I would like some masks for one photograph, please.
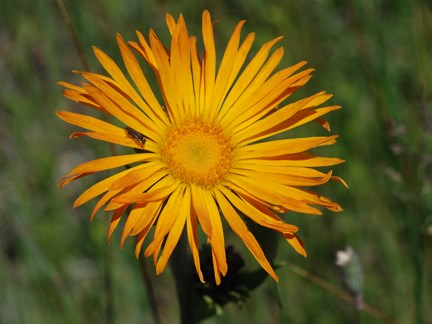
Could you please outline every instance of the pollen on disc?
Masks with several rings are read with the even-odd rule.
[[[172,128],[162,149],[162,153],[163,159],[167,164],[172,175],[187,183],[194,183],[201,186],[211,186],[222,180],[229,169],[231,164],[232,154],[232,146],[230,140],[225,135],[220,126],[209,124],[204,122],[200,119],[192,119],[179,126]]]

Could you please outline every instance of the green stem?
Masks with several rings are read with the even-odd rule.
[[[176,285],[177,293],[181,316],[181,324],[194,324],[199,323],[200,317],[200,304],[202,303],[195,289],[195,282],[194,277],[191,273],[192,267],[191,268],[192,260],[190,253],[188,253],[187,242],[185,235],[183,234],[178,243],[170,259],[170,265]]]
[[[354,305],[358,304],[357,303],[356,299],[350,295],[346,292],[333,285],[327,281],[313,274],[302,268],[295,265],[288,265],[287,268],[294,273],[302,277],[307,280],[337,296],[341,299],[346,301]],[[378,319],[382,320],[385,323],[393,324],[395,322],[391,318],[386,315],[376,308],[364,303],[360,311],[371,315]]]
[[[153,287],[153,282],[148,269],[147,265],[147,261],[143,256],[139,259],[141,271],[143,278],[146,287],[147,295],[152,313],[153,320],[155,324],[161,324],[161,320],[157,303],[154,286]]]
[[[111,261],[111,252],[108,247],[105,251],[105,262],[104,283],[106,308],[105,309],[105,322],[108,324],[114,323],[115,312],[114,307],[113,285],[112,280],[111,266],[112,262]]]
[[[67,26],[72,37],[75,48],[78,55],[83,66],[86,71],[89,71],[89,66],[86,60],[82,45],[81,44],[80,40],[72,22],[64,2],[64,0],[56,0],[55,3],[62,16],[64,21]]]

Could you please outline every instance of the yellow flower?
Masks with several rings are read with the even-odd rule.
[[[123,215],[128,213],[121,240],[122,246],[127,236],[137,236],[136,254],[138,258],[147,233],[154,227],[154,235],[144,252],[145,256],[153,255],[157,275],[163,271],[183,231],[186,231],[196,270],[203,283],[198,248],[198,225],[202,229],[212,250],[215,279],[218,284],[229,269],[226,260],[222,216],[244,243],[265,271],[277,281],[277,277],[256,239],[244,223],[243,217],[247,217],[258,224],[278,232],[299,254],[306,255],[302,242],[296,235],[298,227],[285,222],[278,214],[292,211],[309,214],[322,214],[317,205],[333,211],[341,211],[341,207],[327,198],[302,188],[324,184],[331,179],[344,183],[340,178],[318,171],[313,167],[325,167],[344,162],[340,159],[315,156],[307,151],[313,148],[335,143],[337,136],[278,139],[271,138],[315,119],[329,131],[329,124],[319,117],[341,107],[335,106],[318,107],[332,96],[322,92],[292,103],[284,103],[285,99],[311,79],[312,68],[298,72],[307,62],[303,62],[274,72],[283,56],[283,47],[270,51],[281,38],[277,38],[263,45],[248,64],[244,63],[254,40],[252,32],[240,43],[240,33],[245,21],[240,21],[233,32],[218,68],[212,21],[208,11],[204,11],[202,18],[204,53],[202,57],[198,53],[195,36],[189,36],[184,19],[180,16],[177,22],[167,13],[166,20],[171,36],[170,48],[163,45],[152,29],[149,34],[149,42],[137,31],[139,42],[125,42],[119,34],[116,39],[128,74],[128,78],[110,57],[98,48],[94,48],[95,55],[109,76],[86,72],[80,73],[88,81],[80,86],[59,82],[67,89],[63,92],[67,98],[114,117],[120,122],[116,125],[86,115],[63,111],[57,113],[60,119],[89,131],[72,133],[71,137],[88,136],[95,139],[137,149],[135,154],[111,156],[80,164],[60,180],[61,187],[76,179],[97,172],[131,165],[87,189],[76,201],[74,207],[79,206],[100,195],[91,217],[102,207],[113,214],[109,230],[109,238]],[[153,91],[131,48],[135,50],[153,70],[159,86],[158,92]]]

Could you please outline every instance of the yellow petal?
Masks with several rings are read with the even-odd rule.
[[[136,33],[140,42],[139,44],[135,42],[129,42],[129,46],[130,45],[141,55],[154,71],[158,70],[156,61],[154,55],[151,48],[144,37],[141,32],[137,31],[136,32]]]
[[[168,199],[166,204],[162,210],[159,216],[156,226],[153,240],[146,249],[145,254],[146,257],[152,254],[157,258],[158,251],[161,247],[163,240],[166,235],[172,228],[176,220],[179,216],[180,211],[178,207],[180,203],[184,189],[184,185],[181,185],[174,191]]]
[[[310,74],[314,69],[307,69],[292,76],[286,79],[282,79],[285,77],[284,73],[277,73],[268,80],[253,94],[253,98],[244,98],[248,101],[244,101],[240,107],[240,99],[225,117],[229,119],[225,124],[227,131],[237,132],[249,126],[267,114],[280,104],[284,100],[297,90],[312,77]]]
[[[244,70],[241,74],[238,79],[233,86],[228,95],[218,115],[218,119],[223,127],[227,125],[223,122],[229,123],[230,119],[227,119],[226,114],[233,111],[232,107],[233,105],[247,88],[261,68],[267,58],[269,53],[272,46],[279,41],[283,37],[280,37],[268,42],[262,46],[258,52]]]
[[[105,210],[111,210],[116,209],[123,205],[141,202],[132,199],[135,195],[140,194],[146,191],[150,188],[157,193],[157,189],[164,187],[168,183],[167,178],[171,180],[171,177],[166,177],[161,179],[164,175],[164,171],[149,174],[149,176],[144,180],[139,182],[133,183],[121,189],[121,194],[111,200],[109,204],[106,206]],[[176,185],[171,187],[171,192],[175,190]],[[156,200],[156,197],[152,196],[152,201]],[[131,172],[131,178],[134,176]],[[171,181],[172,184],[176,181]]]
[[[284,237],[288,242],[297,252],[305,257],[307,256],[306,249],[305,251],[304,245],[302,241],[297,235],[289,233],[286,233],[282,235],[284,236]]]
[[[190,37],[189,41],[190,45],[191,57],[191,64],[193,83],[193,87],[195,102],[194,106],[192,104],[193,109],[191,112],[192,115],[199,115],[203,108],[200,104],[201,100],[201,96],[200,89],[202,88],[201,84],[202,80],[201,81],[202,70],[201,63],[196,45],[196,37]]]
[[[101,132],[105,132],[113,134],[124,135],[124,130],[118,127],[111,124],[95,118],[85,115],[64,111],[58,111],[56,113],[58,117],[67,122],[74,125],[87,129],[94,131]]]
[[[83,90],[79,92],[78,92],[74,90],[63,90],[63,95],[67,98],[78,103],[83,104],[89,107],[100,111],[108,114],[109,112],[98,104]]]
[[[268,167],[282,168],[288,172],[296,172],[298,167],[300,172],[305,175],[306,169],[312,167],[319,167],[337,165],[346,161],[338,158],[323,157],[319,157],[311,154],[307,152],[300,152],[298,153],[288,154],[282,155],[275,157],[270,157],[266,159],[247,159],[235,161],[233,164],[233,168],[248,168],[261,169],[261,166],[264,170]]]
[[[278,278],[276,274],[265,256],[259,244],[253,235],[248,229],[240,217],[231,205],[226,199],[219,191],[215,190],[215,196],[218,203],[225,218],[234,232],[238,235],[258,262],[267,273],[278,283]]]
[[[118,179],[124,175],[130,172],[131,172],[130,168],[129,170],[125,170],[115,174],[103,180],[98,182],[94,185],[89,188],[80,195],[75,201],[73,207],[75,208],[85,203],[108,190],[111,184]]]
[[[263,170],[244,170],[240,169],[233,172],[239,175],[247,177],[253,181],[257,181],[258,183],[262,181],[268,181],[290,186],[316,186],[321,185],[327,183],[331,179],[332,171],[329,171],[328,173],[318,177],[311,177],[293,174],[286,173],[268,172],[263,172]]]
[[[143,216],[139,218],[129,235],[133,236],[139,234],[141,238],[145,239],[144,232],[147,235],[157,218],[164,202],[164,200],[152,202],[147,203],[143,206],[141,211]],[[142,204],[137,204],[133,206],[136,208]]]
[[[123,214],[127,208],[128,207],[124,207],[119,209],[114,212],[110,222],[110,224],[108,232],[108,242],[110,242],[110,237],[111,239],[112,234],[119,223]]]
[[[167,239],[164,246],[163,251],[157,263],[156,269],[156,273],[159,274],[164,270],[171,255],[174,249],[178,242],[183,230],[187,218],[190,213],[190,202],[191,198],[190,195],[190,191],[187,186],[184,195],[181,200],[181,204],[180,211],[170,231]]]
[[[177,95],[177,89],[171,74],[171,69],[168,55],[167,55],[163,46],[155,34],[151,32],[150,37],[150,42],[152,50],[155,55],[155,60],[158,68],[159,76],[158,74],[159,80],[158,80],[162,95],[166,104],[166,108],[169,113],[172,122],[174,123],[180,120],[181,105],[181,101]]]
[[[163,124],[169,124],[169,121],[166,115],[151,89],[145,76],[137,60],[121,36],[118,33],[117,40],[127,70],[132,79],[141,93],[146,102],[143,101],[139,95],[138,95],[128,87],[127,94],[134,93],[132,98],[138,105],[149,117],[152,121],[156,122],[159,127]],[[157,123],[159,120],[163,123]]]
[[[179,115],[183,117],[186,116],[186,112],[190,109],[194,109],[195,102],[194,99],[192,76],[190,66],[190,47],[189,38],[185,22],[182,15],[179,16],[178,23],[174,29],[171,43],[170,62],[170,69],[171,77],[176,87],[177,94],[169,94],[177,96],[177,102],[180,113]]]
[[[290,118],[296,114],[301,110],[305,108],[312,107],[325,101],[332,96],[323,92],[321,92],[306,98],[284,106],[260,120],[258,120],[253,124],[246,128],[238,132],[233,135],[233,142],[236,143],[245,142],[241,144],[247,144],[253,141],[255,141],[283,132],[286,128],[291,126]]]
[[[167,13],[166,16],[166,22],[169,29],[170,34],[171,36],[173,35],[173,31],[176,25],[176,23],[174,19],[171,14]]]
[[[255,144],[245,146],[238,149],[238,153],[242,159],[261,158],[266,158],[274,156],[296,153],[303,152],[315,147],[334,144],[335,140],[338,136],[334,134],[333,136],[321,137],[316,137],[298,138],[278,140],[271,141]]]
[[[95,215],[102,206],[106,204],[109,200],[120,192],[122,191],[120,190],[110,190],[103,195],[96,204],[92,211],[91,215],[90,216],[91,221],[92,221]],[[114,209],[118,210],[117,209],[125,207],[126,206],[118,206],[118,207]]]
[[[187,231],[187,235],[189,244],[192,254],[194,262],[195,267],[199,278],[202,283],[205,283],[205,281],[201,270],[199,252],[198,234],[197,221],[197,217],[193,208],[190,208],[190,216],[186,219]]]
[[[291,126],[284,129],[285,130],[283,131],[292,129],[300,126],[308,122],[315,120],[319,120],[321,116],[322,116],[332,111],[338,110],[342,107],[338,106],[328,106],[330,107],[325,107],[307,111],[302,111],[297,114],[291,121]]]
[[[253,206],[247,202],[239,198],[230,191],[222,187],[219,188],[223,194],[230,202],[233,205],[244,214],[253,220],[257,223],[261,225],[279,231],[277,232],[286,233],[284,232],[292,233],[297,231],[298,227],[290,224],[284,223],[280,218],[275,215],[270,213],[270,211],[265,211],[262,205],[260,209],[257,209],[258,205]]]
[[[153,226],[157,218],[161,208],[161,204],[159,205],[158,205],[158,209],[153,213],[152,214],[153,210],[150,210],[147,217],[141,217],[139,221],[136,224],[133,230],[130,234],[131,235],[136,235],[135,231],[136,232],[138,232],[138,228],[140,229],[136,244],[135,251],[136,258],[139,258],[140,252],[145,239]],[[147,207],[148,208],[153,205],[152,203],[145,206]],[[155,203],[159,204],[160,202]]]
[[[204,88],[204,107],[212,108],[212,99],[215,80],[216,70],[216,50],[214,40],[213,27],[209,11],[205,10],[202,16],[202,31],[204,46],[203,70],[205,77],[202,84]],[[205,121],[210,121],[210,117],[212,113],[209,108],[202,111],[202,116]]]
[[[125,240],[134,227],[141,217],[144,217],[144,214],[142,213],[142,209],[138,207],[142,207],[142,204],[137,204],[131,211],[127,217],[127,219],[123,229],[120,246],[123,248]]]
[[[240,39],[240,33],[243,26],[246,20],[241,20],[237,25],[233,33],[232,34],[227,46],[218,71],[215,84],[212,101],[212,111],[210,114],[210,120],[214,119],[216,113],[220,107],[227,92],[232,83],[233,79],[230,80],[229,76],[233,71],[233,68],[235,64],[235,59],[237,55]],[[236,74],[238,71],[234,71]]]
[[[134,169],[127,173],[122,177],[111,183],[110,189],[121,189],[129,186],[143,181],[150,178],[152,183],[147,187],[149,187],[156,182],[165,175],[167,171],[157,172],[164,168],[162,164],[155,161],[152,161],[147,163],[139,165],[133,168]]]
[[[162,200],[171,194],[176,187],[172,185],[168,185],[157,189],[153,188],[147,192],[143,193],[130,193],[130,192],[120,195],[113,199],[113,201],[121,204],[144,203],[154,202]]]
[[[134,148],[141,150],[145,149],[146,151],[155,152],[159,146],[154,143],[153,141],[147,140],[144,142],[131,139],[129,136],[125,135],[125,133],[123,130],[123,135],[120,136],[107,133],[93,132],[75,132],[71,134],[70,138],[77,138],[85,136],[106,142]]]
[[[207,207],[207,211],[210,219],[212,232],[211,231],[210,241],[217,263],[219,271],[225,276],[227,269],[227,263],[226,259],[224,237],[222,224],[220,215],[214,199],[211,195],[209,191],[203,189],[204,197],[204,202]]]
[[[332,179],[334,181],[341,183],[344,187],[349,188],[348,184],[341,178],[336,176],[332,176],[331,180]]]
[[[114,168],[126,165],[131,163],[138,162],[142,162],[147,161],[150,157],[146,154],[131,154],[129,155],[123,155],[107,157],[86,162],[79,165],[72,170],[65,176],[59,181],[60,188],[77,178],[93,173]]]
[[[100,105],[125,124],[135,129],[143,134],[147,137],[159,142],[161,139],[160,129],[162,124],[156,124],[126,98],[120,93],[103,81],[98,78],[84,72],[83,76],[89,80],[96,87],[90,86],[84,86],[89,95]]]
[[[220,285],[221,281],[221,277],[220,274],[221,274],[220,270],[218,266],[218,262],[216,257],[215,254],[214,250],[212,248],[212,261],[216,285]]]
[[[196,184],[190,184],[191,189],[192,205],[197,216],[198,220],[201,225],[204,232],[208,237],[211,237],[212,227],[208,211],[207,212],[207,207],[205,203],[205,198],[204,189],[195,185]]]

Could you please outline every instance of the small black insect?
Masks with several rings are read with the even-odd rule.
[[[144,147],[146,140],[145,136],[141,133],[130,127],[126,126],[125,129],[126,135],[137,143],[139,146]]]

